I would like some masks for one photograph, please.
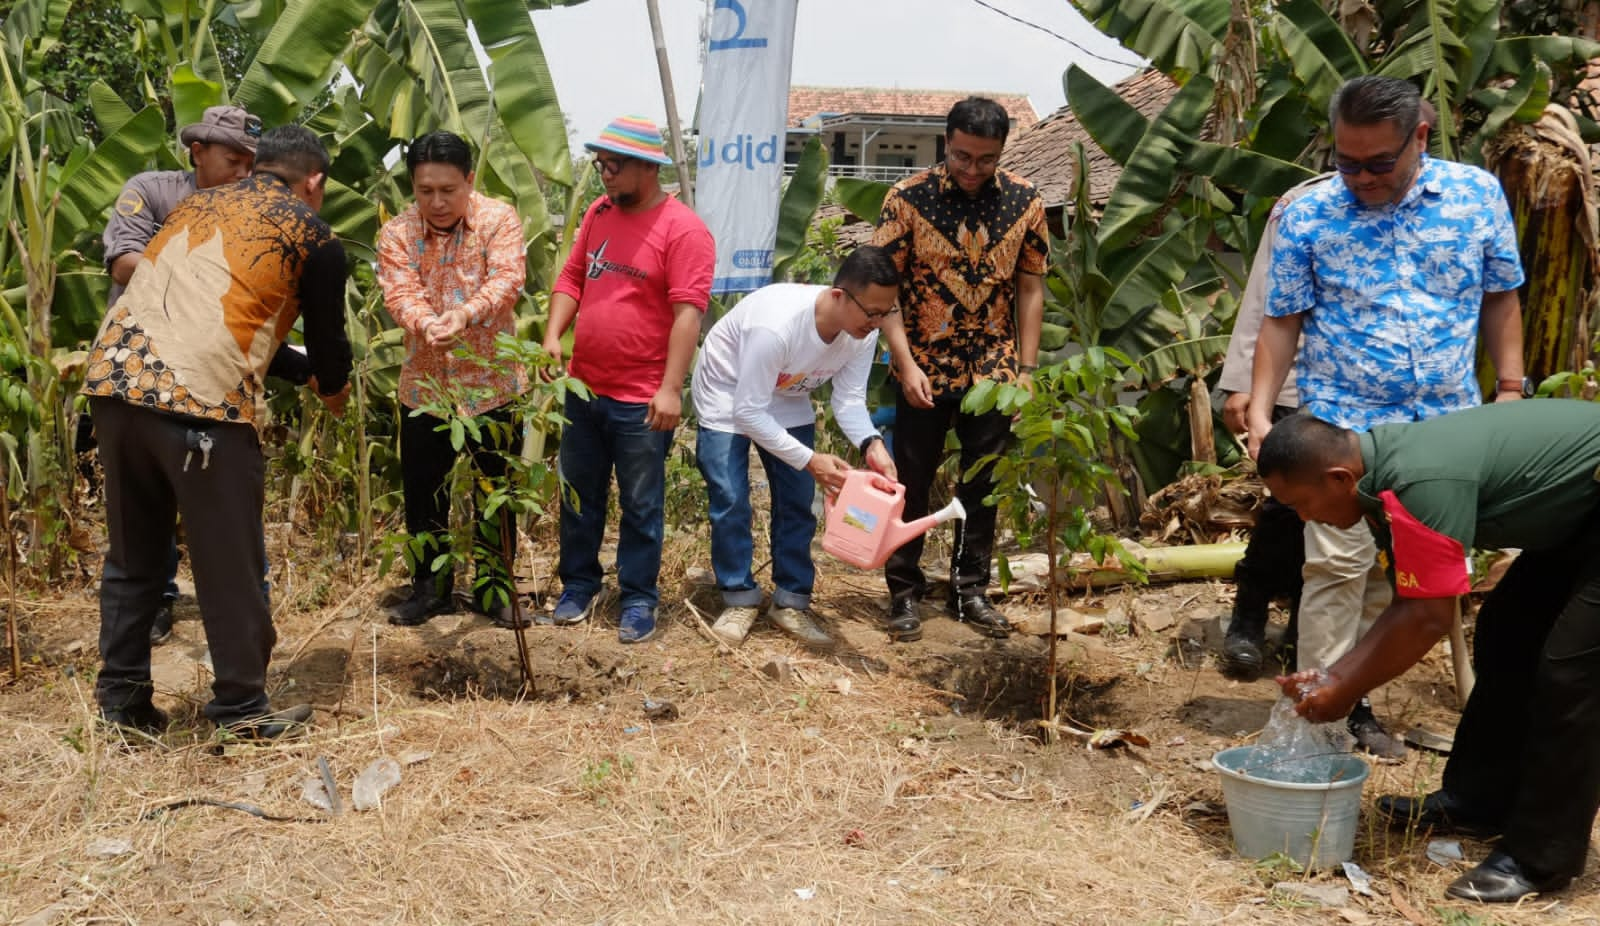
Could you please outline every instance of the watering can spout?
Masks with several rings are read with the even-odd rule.
[[[933,514],[934,523],[942,523],[952,520],[966,520],[966,511],[960,499],[953,499],[951,502]]]

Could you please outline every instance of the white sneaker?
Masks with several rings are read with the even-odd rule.
[[[834,640],[803,610],[779,607],[773,604],[767,615],[770,622],[808,647],[825,650],[830,649],[834,646]]]
[[[724,609],[712,627],[712,632],[725,642],[732,646],[739,646],[746,638],[753,624],[759,615],[758,607],[740,606],[733,606]]]

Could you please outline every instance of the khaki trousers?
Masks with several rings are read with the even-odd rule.
[[[1385,571],[1377,561],[1377,548],[1370,529],[1364,520],[1347,529],[1310,521],[1304,527],[1305,557],[1299,615],[1297,663],[1300,670],[1326,668],[1349,651],[1391,601],[1392,591]]]

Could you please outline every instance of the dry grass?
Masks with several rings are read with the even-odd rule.
[[[1215,779],[1194,764],[1234,740],[1232,726],[1266,714],[1269,683],[1239,685],[1179,664],[1172,643],[1218,612],[1217,585],[1145,593],[1132,610],[1187,605],[1171,632],[1115,638],[1075,686],[1074,719],[1092,726],[1136,726],[1153,740],[1142,754],[1088,753],[1075,743],[1043,749],[1009,713],[1032,697],[1020,668],[1038,664],[1036,640],[996,646],[939,620],[921,645],[888,647],[873,625],[875,584],[856,576],[825,576],[818,604],[860,658],[811,657],[761,630],[738,653],[719,653],[690,627],[687,607],[670,607],[668,635],[641,648],[619,647],[606,621],[575,630],[530,630],[543,697],[521,701],[466,695],[488,670],[515,671],[511,637],[473,617],[440,618],[420,632],[378,622],[379,584],[325,576],[301,563],[300,589],[322,588],[284,602],[273,679],[279,704],[307,698],[319,707],[318,725],[305,740],[270,748],[227,747],[220,756],[196,710],[205,682],[170,684],[159,698],[180,720],[160,745],[129,748],[92,724],[92,590],[71,590],[24,612],[37,652],[54,655],[0,692],[0,921],[36,923],[1068,923],[1072,924],[1409,922],[1580,922],[1600,919],[1591,879],[1551,902],[1489,912],[1441,900],[1451,875],[1422,858],[1423,840],[1368,827],[1356,858],[1379,882],[1383,897],[1357,899],[1342,915],[1273,897],[1272,882],[1300,877],[1233,857]],[[411,762],[378,811],[330,816],[300,799],[322,756],[331,764],[347,807],[355,774],[381,754]],[[1422,757],[1376,771],[1366,793],[1428,790],[1439,767]],[[245,803],[306,822],[274,822],[215,805],[151,811],[195,796]],[[671,698],[680,719],[652,724],[642,714],[643,697]],[[780,683],[758,669],[769,657],[784,656],[797,671]],[[699,562],[692,549],[674,548],[668,575]],[[178,651],[200,639],[197,623],[180,621]],[[1425,715],[1431,698],[1411,692],[1405,711]],[[97,857],[108,839],[126,842],[126,854]],[[88,639],[89,654],[67,658],[68,642]]]

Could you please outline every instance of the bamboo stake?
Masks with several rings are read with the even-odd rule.
[[[523,696],[532,697],[537,693],[530,660],[525,626],[532,620],[525,620],[515,582],[514,555],[511,530],[512,516],[510,511],[502,510],[498,514],[502,563],[506,573],[506,578],[509,589],[509,603],[520,668],[523,678]]]
[[[20,636],[16,588],[17,577],[16,560],[16,533],[10,529],[11,515],[9,504],[9,487],[5,472],[0,470],[0,525],[3,525],[6,537],[7,567],[7,584],[9,599],[6,624],[10,657],[12,680],[17,682],[21,677]]]
[[[1475,676],[1470,660],[1463,626],[1461,597],[1457,596],[1454,601],[1454,613],[1449,635],[1458,702],[1459,706],[1464,708],[1475,684]]]
[[[659,9],[657,0],[647,0],[647,5],[658,65],[669,130],[672,137],[674,161],[677,169],[680,193],[679,198],[690,210],[694,208],[692,181],[684,155],[682,132],[675,97]]]

